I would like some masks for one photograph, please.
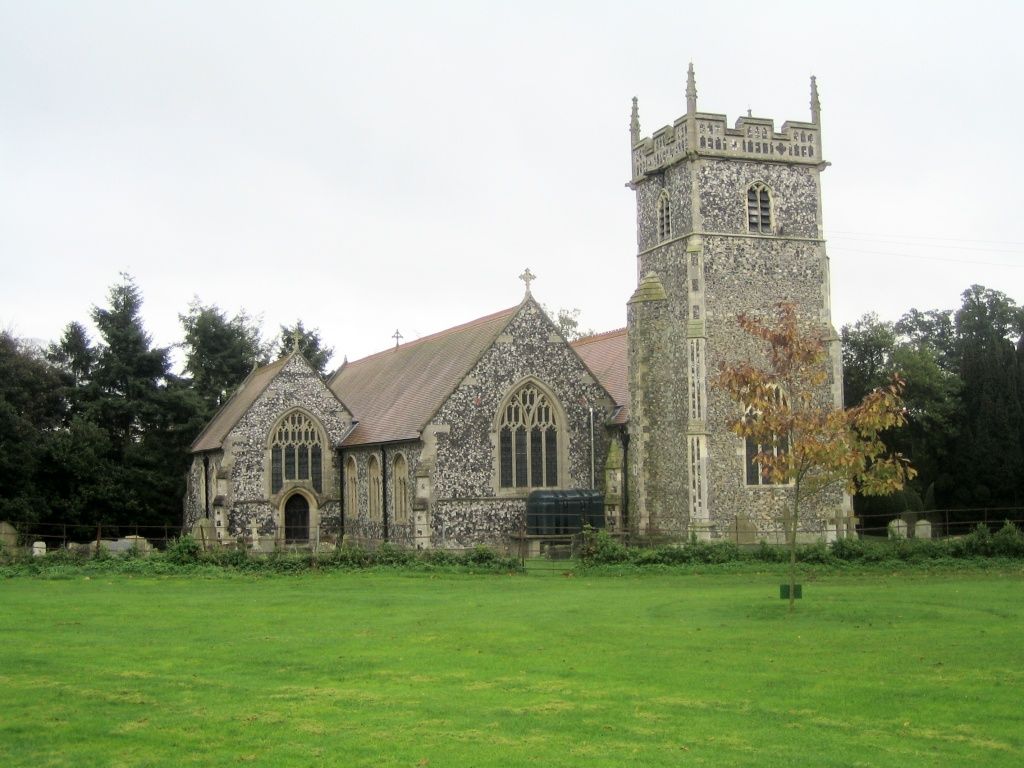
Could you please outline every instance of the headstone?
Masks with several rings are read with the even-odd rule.
[[[905,521],[901,519],[893,519],[888,525],[888,534],[889,538],[906,538],[907,534],[907,525]]]
[[[730,527],[729,534],[732,542],[738,546],[754,546],[758,541],[758,531],[747,515],[743,513],[738,513]],[[705,535],[700,538],[708,538]]]
[[[217,537],[213,520],[208,518],[201,518],[192,525],[191,534],[195,540],[204,550],[212,548],[217,543]]]
[[[929,520],[920,519],[916,522],[914,530],[914,537],[917,539],[930,539],[932,536],[932,526]]]
[[[9,522],[3,521],[0,524],[0,547],[8,549],[14,549],[17,545],[17,530]]]
[[[259,525],[256,523],[251,523],[250,528],[251,544],[253,549],[259,549],[260,544],[259,539],[260,536],[259,531]]]
[[[33,556],[44,556],[46,553],[46,545],[45,541],[35,541],[32,545],[32,552]]]
[[[153,546],[145,537],[132,535],[119,540],[119,542],[124,542],[128,545],[127,548],[130,549],[135,548],[139,554],[148,554],[153,551]]]

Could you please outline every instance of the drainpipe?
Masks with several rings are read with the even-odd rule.
[[[345,516],[346,512],[345,501],[345,463],[344,456],[340,448],[337,452],[339,469],[338,487],[339,491],[340,527],[340,535],[339,546],[344,539],[345,533]]]
[[[204,512],[206,520],[210,518],[210,505],[209,482],[209,454],[206,452],[203,453],[203,478],[202,487],[204,498]]]
[[[384,446],[381,446],[381,501],[383,532],[383,538],[386,543],[389,539],[389,519],[387,499],[387,466]]]
[[[630,488],[629,481],[630,475],[629,466],[629,437],[628,432],[623,431],[621,434],[621,440],[623,452],[622,502],[622,526],[624,531],[628,530],[629,508],[629,492]]]
[[[590,405],[589,412],[590,440],[591,476],[591,489],[596,489],[595,474],[595,446],[594,423],[594,407]]]

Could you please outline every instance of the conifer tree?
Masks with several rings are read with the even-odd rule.
[[[178,315],[184,329],[185,373],[190,377],[192,386],[203,402],[208,416],[224,404],[254,367],[267,363],[267,351],[262,342],[259,324],[242,311],[230,319],[216,305],[204,305],[196,298],[189,306],[187,314]]]
[[[306,329],[301,320],[297,320],[294,326],[281,325],[281,334],[279,338],[278,351],[278,357],[288,354],[294,347],[297,339],[298,350],[321,376],[326,374],[328,365],[334,353],[333,347],[324,347],[320,336],[319,329]]]

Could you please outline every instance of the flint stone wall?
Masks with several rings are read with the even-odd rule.
[[[496,455],[498,415],[507,396],[528,378],[536,379],[553,394],[565,415],[567,432],[558,435],[565,448],[559,455],[566,462],[563,488],[591,488],[590,406],[594,405],[595,483],[601,490],[609,437],[603,425],[612,408],[611,400],[534,301],[525,302],[500,338],[486,352],[443,405],[426,429],[435,442],[432,453],[430,526],[432,546],[470,546],[521,531],[525,511],[526,492],[498,488]]]
[[[417,441],[394,445],[348,448],[343,451],[341,467],[351,458],[355,461],[357,476],[355,509],[345,509],[344,531],[346,536],[366,543],[384,541],[384,513],[388,519],[388,541],[400,547],[412,548],[414,543],[413,518],[413,506],[416,472],[419,467],[422,445]],[[369,518],[369,459],[374,455],[381,464],[385,489],[381,519],[373,520]],[[408,496],[409,522],[398,523],[395,514],[395,494],[398,489],[394,472],[394,462],[399,455],[405,456],[408,472],[406,491]]]
[[[340,528],[340,507],[338,498],[339,470],[335,450],[351,427],[352,418],[302,356],[295,354],[285,365],[240,419],[225,439],[222,452],[209,452],[208,456],[210,469],[205,486],[211,507],[216,503],[227,510],[225,536],[248,536],[254,523],[258,526],[260,534],[276,535],[278,530],[277,513],[284,498],[297,488],[304,490],[317,501],[311,507],[311,518],[319,517],[321,528]],[[325,434],[322,492],[316,492],[309,481],[286,482],[283,490],[275,495],[270,493],[268,440],[271,431],[283,416],[298,407],[316,420]],[[203,456],[195,455],[188,479],[189,490],[186,502],[186,522],[192,523],[206,514],[203,497]]]

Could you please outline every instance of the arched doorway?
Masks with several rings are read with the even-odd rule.
[[[296,493],[287,499],[284,509],[284,530],[286,543],[304,543],[308,541],[309,535],[310,508],[307,500],[301,493]]]

